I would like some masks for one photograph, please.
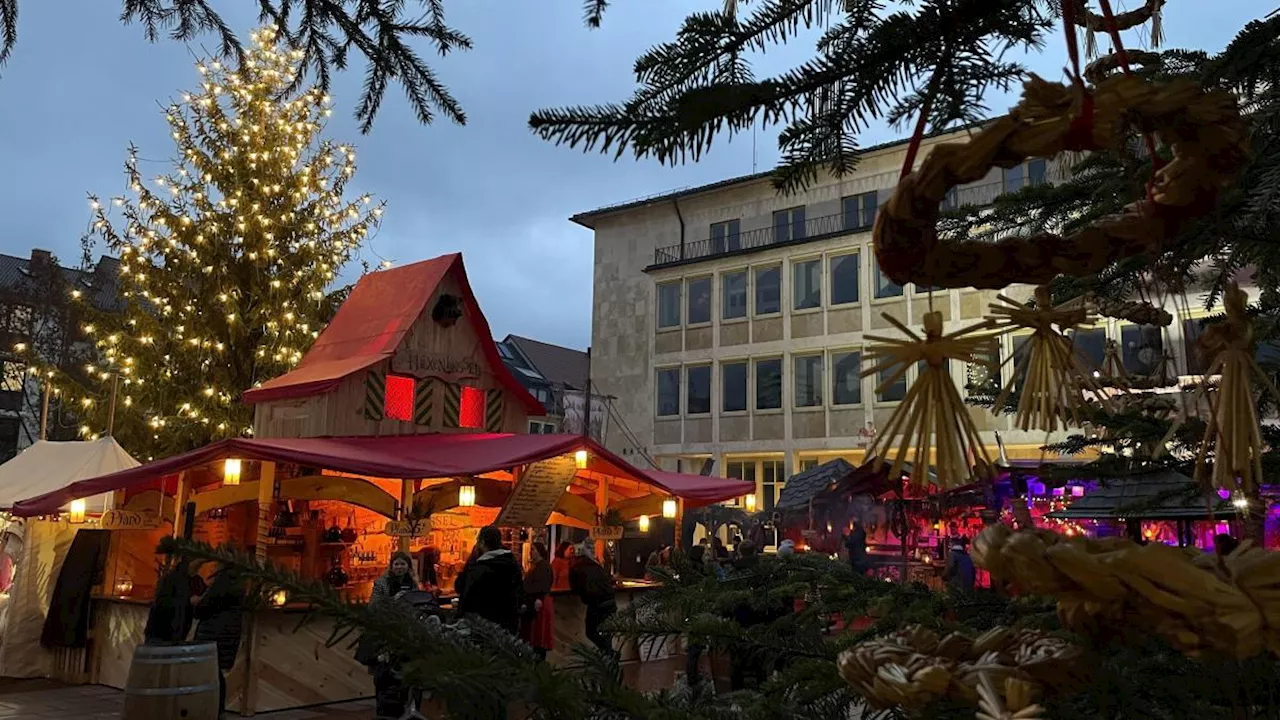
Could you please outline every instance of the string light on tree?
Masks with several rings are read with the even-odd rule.
[[[162,455],[200,445],[219,437],[248,434],[252,412],[237,401],[242,392],[294,366],[333,314],[342,295],[332,282],[378,226],[383,206],[367,195],[347,196],[348,183],[355,174],[355,147],[321,138],[332,102],[320,88],[292,87],[302,75],[303,52],[282,45],[274,28],[258,29],[242,60],[198,62],[199,86],[165,110],[177,158],[164,174],[148,177],[137,147],[130,147],[125,168],[131,195],[102,200],[89,197],[92,221],[85,245],[101,242],[121,260],[121,313],[92,313],[82,329],[99,351],[79,381],[59,372],[57,381],[73,404],[85,402],[80,418],[85,437],[105,430],[110,388],[118,381],[116,436],[137,455]]]

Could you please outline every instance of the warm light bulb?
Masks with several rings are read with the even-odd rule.
[[[584,448],[575,452],[574,459],[575,457],[575,464],[577,469],[586,469],[588,462],[588,453]]]
[[[463,485],[459,487],[458,504],[461,507],[474,507],[476,500],[476,489],[474,485]]]
[[[677,501],[673,498],[664,499],[662,506],[662,516],[667,519],[673,519],[677,516],[678,506]]]
[[[745,508],[748,513],[755,513],[757,506],[757,500],[756,495],[753,493],[744,496],[744,504]]]
[[[85,499],[76,499],[71,502],[69,508],[69,521],[74,524],[80,524],[85,522],[87,506]]]
[[[224,467],[224,485],[231,486],[240,485],[242,466],[242,460],[235,458],[230,458],[225,460]]]
[[[638,528],[640,533],[648,533],[650,529],[650,515],[641,515],[638,519]]]

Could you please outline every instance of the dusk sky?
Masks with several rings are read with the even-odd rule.
[[[571,214],[632,198],[753,172],[751,137],[721,144],[700,164],[674,168],[559,148],[535,138],[525,126],[529,113],[537,108],[624,100],[634,87],[631,65],[639,52],[671,37],[688,11],[720,7],[723,0],[616,0],[599,31],[582,27],[580,0],[448,0],[449,23],[473,37],[475,50],[430,61],[461,101],[470,119],[467,127],[418,125],[396,86],[391,87],[371,135],[360,136],[351,117],[363,71],[360,57],[334,84],[335,111],[327,136],[357,144],[360,170],[350,188],[388,201],[384,224],[363,255],[374,265],[384,258],[399,264],[462,250],[475,291],[497,337],[513,333],[583,349],[590,341],[592,234],[566,220]],[[120,24],[120,0],[20,0],[19,45],[0,74],[0,242],[0,251],[25,257],[34,246],[53,251],[66,265],[79,263],[79,240],[89,221],[88,191],[106,197],[124,193],[123,163],[129,142],[138,144],[148,176],[161,173],[173,150],[160,104],[199,84],[192,63],[203,50],[166,40],[148,44],[140,27]],[[1271,9],[1259,0],[1171,0],[1164,10],[1165,46],[1219,50],[1249,21]],[[248,0],[219,0],[213,3],[245,37],[257,23]],[[806,60],[812,43],[791,43],[757,62],[760,73]],[[1059,79],[1066,54],[1056,35],[1043,54],[1029,59],[1033,69],[1050,79]],[[759,170],[776,162],[776,135],[761,132],[758,141]],[[901,132],[881,126],[865,136],[864,145],[892,139]],[[993,113],[1008,109],[1008,96],[989,99]],[[352,280],[360,269],[353,263],[345,277]]]

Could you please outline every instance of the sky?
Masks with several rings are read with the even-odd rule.
[[[632,62],[643,50],[671,38],[688,12],[720,7],[723,0],[616,0],[598,31],[583,27],[580,0],[446,0],[450,24],[472,37],[476,48],[440,59],[423,50],[468,113],[468,125],[419,125],[396,87],[391,87],[371,134],[361,136],[351,114],[358,97],[363,65],[356,62],[333,82],[335,111],[326,135],[357,146],[360,166],[350,192],[368,192],[388,203],[383,225],[363,255],[373,266],[384,259],[401,264],[461,250],[472,284],[497,339],[511,333],[581,349],[590,344],[592,234],[566,219],[575,213],[639,197],[768,169],[777,161],[776,130],[723,142],[698,164],[675,167],[572,150],[539,140],[526,129],[529,113],[540,108],[622,101],[635,89]],[[89,222],[88,192],[107,197],[124,193],[123,163],[127,146],[134,142],[159,175],[174,150],[160,104],[199,84],[193,62],[216,43],[146,42],[142,28],[119,23],[121,0],[20,0],[19,42],[0,75],[0,252],[27,257],[33,247],[51,250],[66,264],[79,263],[80,239]],[[1247,23],[1270,10],[1262,0],[1170,0],[1164,11],[1165,46],[1219,50]],[[805,62],[814,46],[806,40],[788,44],[754,61],[759,75]],[[1066,52],[1056,38],[1042,52],[1025,58],[1027,66],[1049,79],[1061,79]],[[248,0],[215,0],[212,4],[246,37],[257,21]],[[864,146],[901,137],[903,130],[878,125],[863,135]],[[1006,110],[1014,98],[1003,94],[987,99],[993,114]],[[1117,9],[1138,6],[1139,0],[1119,0]],[[344,279],[352,280],[360,270],[353,264]]]

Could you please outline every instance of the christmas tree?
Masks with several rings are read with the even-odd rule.
[[[115,435],[138,457],[156,457],[202,445],[213,439],[251,433],[252,410],[239,401],[242,392],[293,367],[335,310],[338,297],[330,293],[340,273],[378,223],[383,208],[367,195],[347,199],[347,186],[355,172],[355,149],[322,138],[331,100],[319,87],[292,90],[301,75],[303,52],[280,45],[274,28],[253,33],[253,46],[237,65],[200,61],[201,88],[168,107],[166,113],[178,153],[169,172],[147,183],[136,148],[131,148],[125,169],[131,195],[104,201],[90,197],[94,215],[86,247],[99,240],[121,260],[123,311],[116,313],[85,312],[84,334],[96,345],[98,356],[78,377],[59,372],[56,378],[69,402],[80,410],[83,435],[103,433],[114,419]]]

